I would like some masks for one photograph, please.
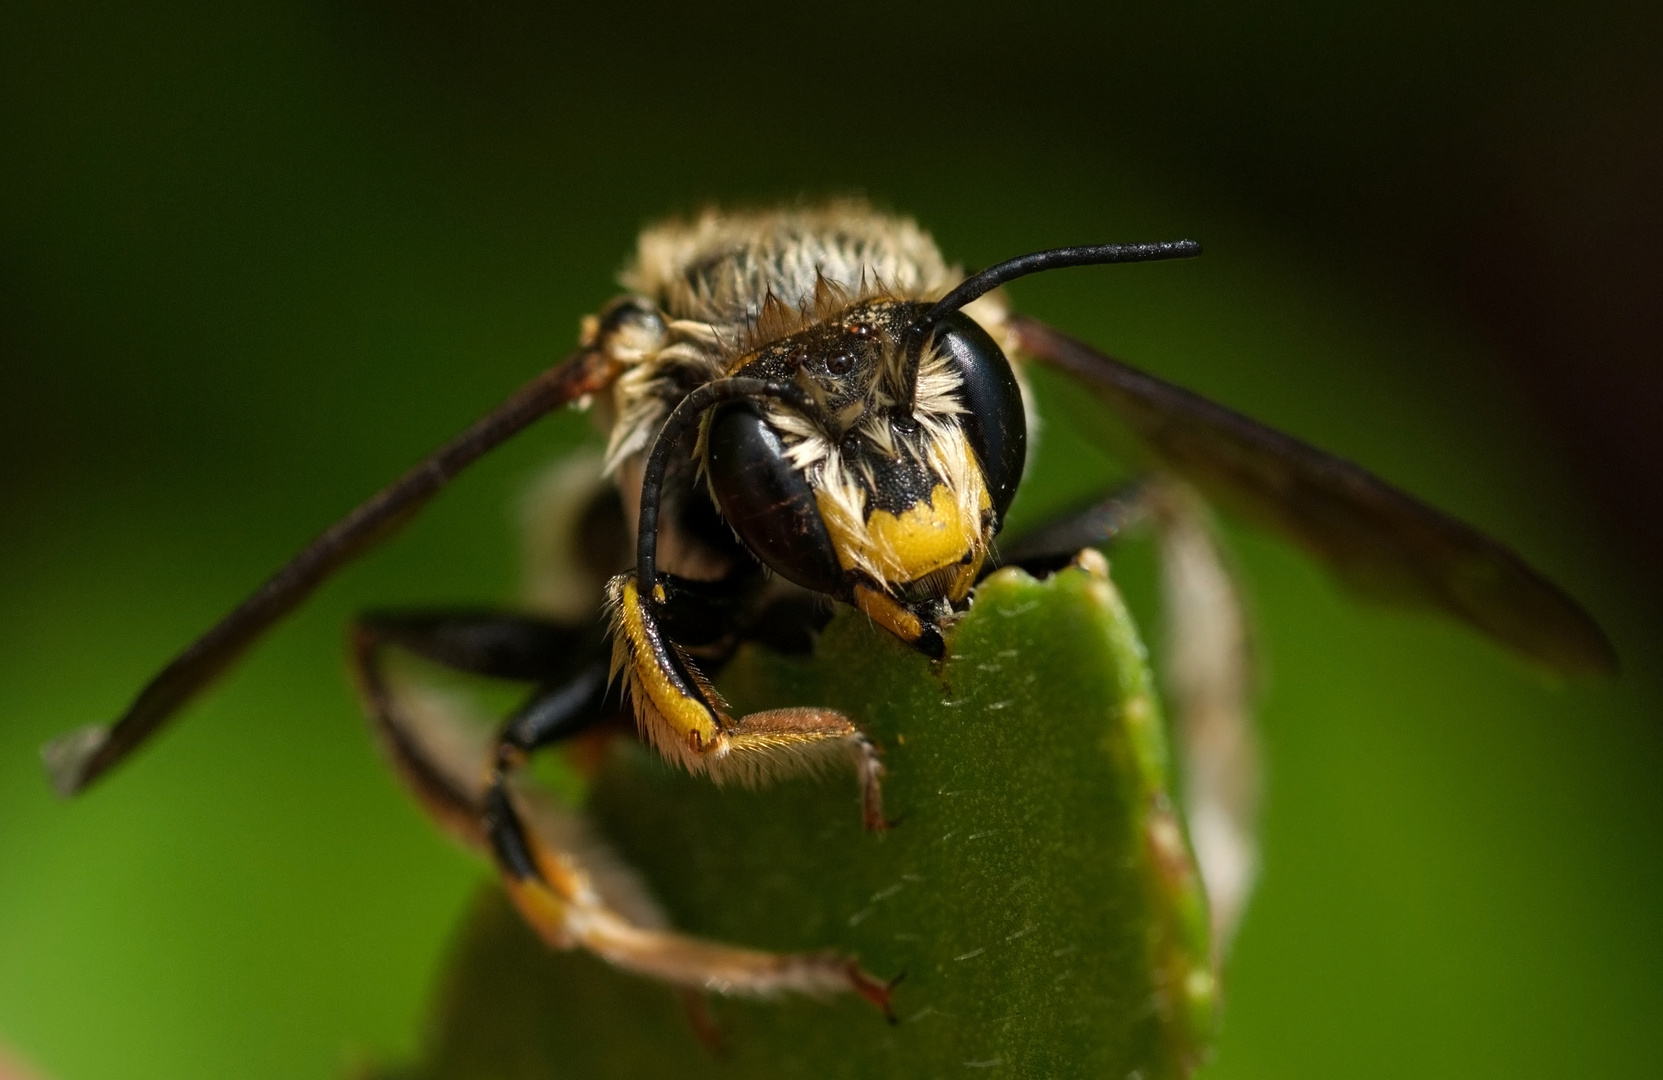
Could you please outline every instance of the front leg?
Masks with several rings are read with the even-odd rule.
[[[634,572],[625,572],[609,583],[608,596],[613,615],[613,671],[623,675],[643,738],[655,746],[666,759],[683,765],[691,773],[709,775],[717,784],[735,782],[754,787],[785,776],[817,771],[841,758],[852,761],[860,784],[863,822],[870,831],[885,829],[880,783],[883,769],[874,745],[849,718],[834,710],[815,707],[778,709],[732,718],[717,692],[676,643],[664,633],[659,612],[686,602],[670,575],[657,576],[662,596],[647,604],[641,601]]]

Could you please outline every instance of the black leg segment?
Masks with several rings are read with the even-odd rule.
[[[562,679],[579,670],[585,661],[604,650],[603,627],[598,623],[586,626],[566,625],[526,615],[474,609],[439,609],[365,613],[358,622],[381,642],[397,646],[413,654],[458,671],[490,677],[543,683]]]
[[[571,626],[517,614],[471,610],[373,613],[358,619],[352,637],[352,655],[367,713],[404,779],[431,814],[460,835],[485,838],[506,868],[522,878],[533,871],[525,835],[510,806],[503,782],[506,774],[530,752],[576,734],[620,708],[616,695],[608,696],[608,649],[602,625]],[[478,767],[436,758],[409,715],[387,670],[386,655],[391,647],[459,671],[490,677],[539,683],[531,698],[499,730],[488,781],[480,787]]]
[[[499,736],[499,745],[528,754],[579,733],[622,705],[616,693],[609,693],[609,665],[605,659],[598,658],[589,662],[567,681],[542,688],[513,716],[505,723]]]
[[[510,802],[505,786],[499,778],[488,790],[485,796],[482,815],[483,826],[497,863],[503,872],[520,881],[540,878],[524,829]]]
[[[1049,573],[1065,567],[1081,549],[1104,545],[1146,521],[1149,513],[1148,490],[1144,484],[1133,483],[1092,504],[1064,514],[1017,537],[1013,542],[1001,545],[984,570],[984,575],[1005,566],[1019,566],[1032,572]]]

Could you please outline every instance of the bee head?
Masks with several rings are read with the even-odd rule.
[[[703,422],[699,453],[714,498],[737,535],[762,562],[799,586],[851,601],[900,636],[939,654],[941,638],[928,623],[967,597],[1012,498],[1025,461],[1026,429],[1020,392],[1007,359],[994,341],[959,309],[1013,278],[1053,268],[1191,257],[1201,251],[1194,242],[1059,248],[1018,257],[974,274],[934,304],[867,295],[846,303],[822,280],[811,312],[792,313],[770,296],[757,322],[776,325],[730,365],[722,378],[693,390],[677,405],[655,441],[644,472],[638,535],[637,575],[648,596],[655,595],[657,496],[672,447],[691,424]]]
[[[973,320],[955,312],[938,322],[916,365],[909,365],[909,329],[930,305],[880,298],[855,303],[739,359],[731,375],[794,387],[813,408],[804,410],[778,399],[731,399],[712,410],[703,442],[704,462],[713,496],[732,527],[756,556],[783,576],[807,588],[841,597],[863,587],[909,603],[961,600],[967,595],[1018,485],[1025,459],[1026,435],[1022,398],[1008,361],[993,340]]]

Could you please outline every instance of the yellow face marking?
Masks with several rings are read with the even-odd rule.
[[[916,504],[898,516],[879,509],[868,516],[867,529],[880,566],[889,580],[908,582],[960,560],[974,543],[980,531],[979,522],[965,521],[960,513],[958,500],[945,484],[938,484],[932,489],[930,502]]]
[[[637,584],[633,579],[624,584],[620,604],[620,626],[629,644],[636,682],[659,714],[689,748],[696,751],[715,742],[719,732],[714,711],[699,695],[696,687],[683,687],[682,681],[666,668],[661,657],[672,645],[657,632],[656,625],[650,628],[640,605]]]
[[[923,630],[922,623],[914,613],[899,604],[887,595],[861,585],[855,587],[855,601],[857,608],[902,640],[912,642],[919,638]]]
[[[871,512],[861,529],[851,529],[835,507],[821,506],[822,515],[842,567],[870,566],[883,581],[905,584],[963,560],[968,552],[981,547],[981,522],[960,512],[960,499],[944,484],[936,484],[928,502],[920,501],[898,515],[881,509]],[[825,504],[827,495],[817,492],[817,503]],[[987,496],[983,491],[978,502],[987,503]]]

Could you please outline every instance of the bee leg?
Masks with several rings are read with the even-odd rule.
[[[608,905],[595,866],[583,866],[574,850],[550,844],[529,822],[509,784],[511,774],[529,753],[582,729],[606,699],[608,678],[604,666],[588,665],[576,680],[540,695],[503,727],[484,801],[485,832],[512,900],[533,928],[554,947],[581,946],[620,967],[683,987],[756,997],[792,991],[815,995],[851,989],[865,996],[889,1015],[889,986],[866,973],[854,959],[834,952],[776,954],[710,943],[634,923]]]
[[[643,604],[632,571],[615,577],[607,590],[613,613],[613,668],[623,673],[643,736],[668,760],[683,765],[691,773],[709,775],[716,783],[736,782],[753,787],[790,775],[818,771],[841,759],[852,762],[860,785],[863,823],[874,832],[886,829],[881,792],[882,765],[875,746],[849,718],[835,710],[813,707],[777,709],[733,718],[715,690],[682,649],[664,632],[658,611],[681,602],[673,580],[659,575],[660,598]]]
[[[725,734],[726,752],[706,754],[704,769],[717,784],[736,782],[749,787],[758,787],[787,776],[818,772],[843,760],[852,760],[860,787],[863,825],[870,831],[881,832],[890,826],[883,812],[881,781],[884,769],[875,746],[846,716],[834,710],[815,707],[796,707],[751,713],[731,721],[731,726]]]
[[[365,706],[397,769],[430,814],[471,847],[494,857],[511,899],[537,934],[554,948],[584,948],[621,969],[688,990],[757,997],[796,993],[819,997],[852,990],[878,1006],[888,1017],[891,985],[865,972],[854,958],[837,952],[775,953],[737,947],[674,933],[633,873],[583,827],[583,821],[549,797],[512,783],[512,768],[531,750],[570,736],[610,714],[603,647],[584,656],[538,660],[535,646],[565,634],[570,642],[605,641],[586,629],[575,630],[536,620],[478,614],[417,613],[366,617],[353,628],[352,658]],[[489,744],[466,737],[467,725],[457,702],[396,690],[384,660],[392,644],[477,674],[516,678],[560,668],[566,680],[546,683]]]
[[[654,924],[662,918],[641,918],[639,887],[593,839],[579,835],[568,818],[565,843],[559,843],[547,808],[531,806],[529,795],[498,784],[488,792],[485,809],[492,847],[510,897],[530,926],[554,949],[583,948],[621,969],[688,990],[760,998],[792,993],[821,997],[852,990],[873,1003],[894,1023],[888,1000],[893,985],[865,972],[855,958],[832,950],[798,953],[777,953],[748,949],[683,935]]]
[[[1089,505],[1066,513],[1020,535],[1013,542],[1002,544],[984,566],[983,576],[1006,566],[1018,566],[1033,572],[1049,573],[1068,565],[1082,548],[1102,546],[1149,520],[1151,509],[1151,486],[1143,481],[1128,485]]]
[[[396,648],[451,669],[484,676],[537,683],[541,688],[507,726],[550,725],[551,703],[564,709],[561,737],[572,735],[608,715],[594,688],[605,685],[605,639],[597,626],[572,626],[520,615],[482,611],[433,610],[366,614],[354,622],[351,635],[352,666],[366,714],[399,775],[431,816],[465,843],[479,849],[485,845],[483,788],[492,746],[467,737],[458,702],[437,695],[395,686],[386,664],[388,649]]]
[[[574,658],[599,653],[604,635],[598,625],[556,622],[526,615],[482,609],[432,609],[361,614],[355,624],[356,633],[369,635],[375,645],[391,645],[455,670],[497,678],[547,683],[563,678],[573,670]]]

